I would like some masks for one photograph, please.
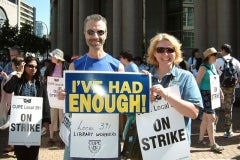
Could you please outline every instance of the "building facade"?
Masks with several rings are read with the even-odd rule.
[[[10,25],[12,26],[16,26],[18,23],[18,8],[17,4],[10,2],[12,1],[4,0],[0,0],[0,24],[2,24],[7,20],[8,20]]]
[[[34,23],[36,19],[36,8],[28,4],[21,0],[16,1],[18,2],[18,8],[19,6],[18,12],[18,16],[19,20],[18,21],[19,23],[18,24],[20,28],[23,24],[28,24],[32,26],[34,26]]]
[[[143,56],[147,51],[150,39],[157,33],[165,32],[176,36],[182,43],[186,58],[190,55],[191,48],[199,48],[201,52],[210,47],[220,48],[223,43],[229,43],[232,47],[234,52],[233,55],[237,58],[240,54],[240,21],[240,0],[165,0],[80,0],[70,0],[66,1],[60,0],[51,0],[51,46],[51,50],[58,48],[64,51],[66,57],[70,57],[74,55],[81,55],[88,52],[83,32],[83,23],[86,16],[95,13],[101,14],[107,19],[108,35],[104,49],[116,58],[120,52],[130,50],[134,56]],[[121,116],[120,132],[124,125],[124,118]]]
[[[33,26],[35,26],[34,31],[35,31],[35,35],[37,35],[39,37],[44,37],[44,35],[47,39],[48,37],[48,30],[47,26],[44,22],[40,21],[35,21],[35,25]]]
[[[178,38],[183,45],[183,50],[188,50],[194,48],[198,48],[203,52],[206,48],[213,47],[219,49],[223,43],[229,43],[235,52],[233,54],[238,57],[238,52],[240,49],[240,23],[240,0],[234,0],[230,1],[222,0],[167,0],[90,0],[71,0],[67,1],[51,0],[51,41],[52,49],[59,48],[63,50],[67,56],[78,55],[84,54],[87,50],[83,33],[83,22],[86,16],[97,12],[107,18],[108,24],[108,38],[104,49],[116,57],[122,51],[130,50],[136,56],[143,56],[146,52],[151,38],[157,33],[164,32],[172,34]]]
[[[0,24],[4,23],[6,21],[4,20],[9,20],[9,24],[12,26],[16,26],[16,24],[19,28],[20,29],[23,24],[29,24],[33,26],[36,19],[36,8],[28,4],[21,0],[0,0]]]

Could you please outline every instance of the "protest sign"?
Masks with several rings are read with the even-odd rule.
[[[139,141],[143,159],[159,160],[174,159],[190,159],[190,146],[185,129],[184,117],[171,106],[168,102],[163,99],[151,103],[151,112],[149,113],[137,114],[136,118],[138,135],[139,137]],[[173,97],[180,97],[179,89],[177,85],[168,88],[168,93]]]
[[[65,83],[66,90],[67,94],[66,99],[66,113],[140,113],[149,112],[149,95],[150,79],[150,75],[147,75],[140,73],[101,72],[81,71],[64,71]]]
[[[72,115],[71,130],[70,157],[97,158],[114,158],[118,157],[119,145],[119,118],[118,114],[95,114],[73,113]]]
[[[43,101],[42,97],[36,97],[18,96],[14,96],[12,97],[11,106],[10,125],[9,130],[9,145],[18,145],[35,146],[39,146],[41,143],[41,139],[42,117],[42,107]]]
[[[211,97],[211,101],[212,105],[211,103],[212,109],[220,108],[219,107],[221,106],[220,91],[220,85],[219,76],[217,75],[211,75],[210,77],[210,81]]]
[[[47,79],[47,88],[49,103],[51,108],[54,108],[65,109],[65,100],[62,100],[58,99],[57,95],[59,90],[59,89],[63,88],[64,82],[63,78],[59,77],[52,77],[48,76]]]

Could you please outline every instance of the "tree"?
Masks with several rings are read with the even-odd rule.
[[[13,27],[12,28],[9,24],[9,22],[7,19],[1,27],[0,30],[0,49],[4,49],[10,47],[11,47],[16,44],[17,40],[18,32],[18,28],[17,26]]]
[[[6,21],[2,26],[0,29],[0,50],[6,49],[13,46],[14,45],[18,45],[25,53],[28,52],[44,54],[50,47],[50,42],[47,38],[43,37],[41,38],[36,36],[33,31],[33,27],[31,25],[27,24],[23,24],[19,31],[17,26],[13,27],[10,26],[8,21]]]

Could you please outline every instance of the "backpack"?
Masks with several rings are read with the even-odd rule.
[[[236,71],[232,62],[233,58],[229,59],[226,60],[224,59],[223,58],[224,62],[224,67],[222,71],[222,73],[220,77],[220,83],[222,87],[231,87],[235,86],[237,80],[234,75],[236,74]]]

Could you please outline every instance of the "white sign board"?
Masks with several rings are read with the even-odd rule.
[[[178,112],[165,100],[161,99],[161,100],[156,101],[151,104],[151,113],[137,114],[136,119],[140,146],[142,154],[144,160],[159,160],[186,159],[190,159],[190,146],[185,129],[184,117]],[[172,97],[179,97],[179,90],[178,86],[174,86],[168,89]]]
[[[212,109],[220,108],[219,107],[221,106],[220,93],[220,87],[219,76],[217,75],[212,75],[210,76],[210,80],[211,96],[211,101],[212,105],[211,103]]]
[[[9,145],[15,145],[36,146],[40,146],[41,142],[41,138],[42,118],[42,107],[43,101],[42,97],[36,97],[18,96],[14,96],[12,97],[11,106],[10,123],[9,132]]]
[[[74,113],[72,115],[71,130],[70,155],[71,157],[94,158],[113,158],[118,157],[119,145],[119,114],[90,114]]]
[[[65,100],[61,100],[57,98],[58,94],[57,96],[59,89],[63,88],[64,84],[64,79],[60,77],[52,77],[48,76],[47,79],[47,88],[49,103],[51,108],[54,108],[65,109]]]
[[[69,113],[65,113],[64,116],[63,121],[61,122],[59,135],[62,140],[65,144],[65,145],[69,146],[69,140],[71,125],[71,114]]]

